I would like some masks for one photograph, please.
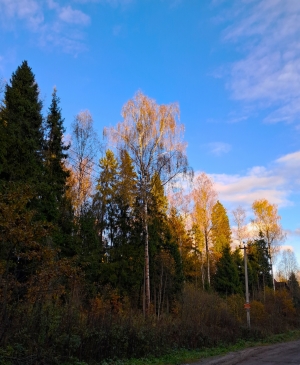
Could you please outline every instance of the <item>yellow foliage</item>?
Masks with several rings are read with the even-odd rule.
[[[251,303],[251,312],[250,310],[251,316],[251,322],[253,322],[255,324],[259,324],[265,322],[266,320],[267,315],[265,307],[263,303],[259,301],[253,300]]]
[[[265,199],[261,199],[253,202],[252,207],[253,211],[255,215],[254,224],[257,230],[257,233],[261,232],[267,243],[271,254],[276,253],[276,248],[274,244],[285,239],[285,235],[280,224],[280,220],[281,218],[278,214],[277,205],[271,204]]]
[[[92,187],[92,182],[91,177],[92,167],[87,158],[80,162],[78,169],[68,167],[69,175],[67,179],[67,184],[68,188],[67,191],[66,196],[72,203],[76,217],[80,215],[80,210],[83,205],[91,195],[93,186]]]
[[[291,297],[290,293],[285,290],[279,290],[275,292],[275,298],[277,305],[277,307],[281,313],[282,313],[286,316],[292,316],[296,314],[296,310],[294,306],[292,297]]]
[[[233,315],[240,323],[244,323],[246,314],[245,315],[244,305],[245,301],[244,297],[238,294],[234,294],[226,298],[228,308],[229,310]]]

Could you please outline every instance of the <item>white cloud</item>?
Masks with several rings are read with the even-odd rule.
[[[234,117],[230,116],[228,120],[228,123],[238,123],[244,121],[248,119],[248,116],[242,115],[244,116],[238,116]]]
[[[211,142],[213,143],[208,143],[207,145],[211,154],[218,156],[222,155],[229,152],[231,149],[231,145],[227,143],[221,142]]]
[[[34,0],[0,0],[0,17],[2,25],[7,28],[11,28],[11,20],[14,19],[20,20],[24,20],[29,28],[33,30],[36,30],[40,24],[44,21],[44,17],[41,5],[38,1]]]
[[[277,163],[282,164],[288,167],[295,168],[299,168],[300,166],[300,151],[296,151],[298,152],[291,153],[284,156],[276,160]]]
[[[237,50],[242,52],[242,57],[237,61],[232,63],[228,72],[222,74],[227,80],[227,85],[234,99],[253,104],[257,107],[271,107],[275,109],[265,118],[265,122],[277,122],[281,121],[292,122],[300,117],[300,45],[299,41],[300,33],[300,0],[295,0],[240,0],[232,2],[231,11],[226,14],[226,20],[230,20],[231,24],[224,32],[224,40],[235,44]]]
[[[47,0],[47,2],[48,8],[52,10],[53,9],[59,9],[60,7],[58,3],[53,0]]]
[[[0,0],[0,27],[5,31],[13,30],[14,32],[25,31],[19,27],[25,26],[30,33],[30,38],[41,47],[45,47],[49,50],[50,47],[57,47],[68,53],[77,54],[87,48],[84,42],[84,34],[81,29],[82,26],[87,26],[90,22],[90,17],[79,9],[75,9],[69,5],[65,6],[61,6],[59,1],[51,0]]]
[[[291,203],[288,200],[288,192],[284,189],[282,190],[285,181],[282,177],[274,175],[263,177],[257,174],[249,173],[245,176],[239,175],[227,175],[215,174],[211,176],[215,182],[215,187],[219,194],[221,200],[235,205],[242,204],[251,205],[254,200],[265,198],[272,202],[283,206]]]
[[[281,207],[288,206],[293,204],[290,198],[293,193],[299,191],[300,179],[300,151],[285,155],[274,161],[268,167],[261,166],[257,166],[247,170],[244,174],[237,174],[233,175],[227,174],[212,174],[210,175],[214,181],[216,189],[222,202],[223,200],[230,209],[235,207],[240,204],[249,208],[255,199],[266,199],[273,203],[277,204]]]
[[[293,253],[294,251],[294,250],[293,246],[289,245],[281,245],[280,247],[280,251],[284,251],[291,250]]]
[[[300,228],[297,228],[293,230],[287,229],[285,231],[286,235],[290,237],[294,237],[298,239],[300,235]]]
[[[84,25],[88,25],[90,22],[90,17],[81,11],[80,10],[72,9],[71,6],[67,6],[62,8],[61,7],[59,14],[59,18],[64,21],[68,23],[79,24]]]

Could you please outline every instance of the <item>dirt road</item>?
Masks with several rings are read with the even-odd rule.
[[[281,365],[295,364],[300,365],[300,340],[295,341],[266,346],[257,347],[229,353],[226,355],[203,360],[195,363],[185,364],[188,365],[261,365],[265,364],[270,365],[274,365],[283,364]]]

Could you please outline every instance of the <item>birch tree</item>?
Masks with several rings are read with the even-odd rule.
[[[72,125],[72,141],[70,151],[70,156],[72,168],[71,174],[73,179],[73,192],[75,204],[75,215],[79,216],[82,214],[83,210],[92,194],[92,181],[91,177],[94,165],[94,160],[99,148],[99,144],[96,133],[93,127],[93,120],[89,111],[85,110],[77,114]]]
[[[206,259],[207,271],[207,282],[210,287],[210,263],[209,250],[211,234],[212,224],[212,215],[213,209],[217,201],[217,194],[214,188],[212,180],[203,172],[197,176],[194,182],[194,187],[192,193],[194,204],[193,218],[196,225],[200,230],[204,238]]]
[[[246,213],[245,209],[240,206],[239,206],[234,210],[232,211],[233,219],[233,220],[236,225],[236,226],[233,230],[234,234],[234,238],[238,241],[241,246],[243,242],[243,241],[249,238],[249,234],[247,229],[246,218]]]
[[[143,222],[144,258],[144,293],[145,313],[149,311],[150,301],[149,251],[148,214],[148,204],[151,191],[151,183],[156,176],[160,179],[163,185],[167,184],[180,174],[186,175],[189,171],[186,153],[186,145],[183,141],[184,126],[179,123],[179,106],[175,103],[167,105],[160,105],[139,91],[123,106],[122,113],[123,121],[118,123],[115,127],[105,128],[104,135],[108,137],[110,141],[119,151],[126,150],[129,154],[132,160],[138,179],[138,194],[141,201]]]
[[[265,199],[253,201],[252,207],[255,217],[253,221],[253,224],[256,229],[258,236],[261,232],[266,242],[268,247],[268,251],[270,259],[271,270],[274,290],[275,290],[274,278],[273,265],[273,261],[274,255],[278,252],[279,248],[279,243],[285,239],[285,235],[280,223],[281,218],[278,214],[277,204],[271,204]]]
[[[278,276],[283,278],[283,280],[288,281],[292,273],[296,274],[299,270],[299,266],[294,252],[289,248],[286,249],[281,252],[281,258],[278,264]]]

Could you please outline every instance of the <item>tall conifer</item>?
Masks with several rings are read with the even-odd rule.
[[[66,152],[70,148],[63,143],[63,135],[65,131],[63,124],[64,120],[61,115],[61,110],[59,106],[60,100],[57,95],[56,89],[54,89],[52,96],[52,101],[46,121],[46,129],[47,137],[45,145],[45,163],[47,187],[46,197],[47,201],[46,210],[45,214],[48,220],[52,222],[57,221],[60,212],[59,212],[61,205],[66,197],[65,194],[67,187],[66,181],[69,174],[65,166],[65,161],[68,156]]]
[[[6,153],[6,145],[7,141],[6,134],[6,130],[7,124],[4,117],[4,102],[3,98],[4,84],[0,78],[0,173],[2,171],[5,159]]]
[[[161,180],[158,174],[155,174],[151,181],[152,188],[151,191],[151,199],[148,205],[149,225],[149,249],[152,287],[151,294],[156,312],[159,318],[162,308],[170,308],[174,299],[182,288],[183,280],[183,268],[179,248],[176,237],[167,216],[168,202],[164,192],[164,188]]]
[[[213,246],[215,251],[221,253],[223,248],[227,245],[230,245],[231,239],[231,233],[229,221],[228,216],[226,210],[222,204],[218,200],[213,208],[211,218],[212,222],[211,235]]]
[[[252,291],[257,290],[262,290],[266,286],[272,287],[271,266],[269,261],[268,248],[267,243],[261,233],[260,238],[248,243],[249,248],[248,253],[249,275],[249,286]]]
[[[42,103],[39,99],[39,94],[38,87],[31,69],[28,65],[27,61],[24,61],[13,74],[9,84],[5,85],[4,106],[2,110],[2,119],[1,128],[4,128],[4,132],[6,136],[6,147],[5,152],[1,159],[2,168],[0,174],[0,180],[9,181],[24,183],[25,182],[33,186],[38,195],[40,195],[42,177],[43,175],[43,133],[42,126],[43,118],[41,113],[42,107]]]
[[[116,231],[116,226],[115,222],[116,218],[116,200],[115,202],[117,185],[118,166],[118,162],[113,152],[108,149],[105,154],[105,156],[100,159],[99,164],[101,171],[96,188],[97,192],[94,196],[93,203],[94,208],[97,213],[97,223],[99,231],[99,235],[103,245],[111,248],[114,244],[114,239]]]
[[[232,256],[229,244],[223,246],[222,252],[222,256],[216,266],[216,273],[214,277],[214,286],[215,290],[221,294],[228,295],[234,294],[242,292],[242,288],[239,276],[238,268],[235,261]]]

